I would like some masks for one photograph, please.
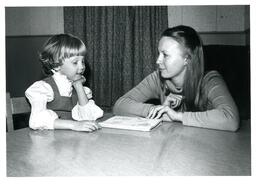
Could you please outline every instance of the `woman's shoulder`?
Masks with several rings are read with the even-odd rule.
[[[146,80],[151,80],[155,82],[159,83],[161,79],[160,78],[159,72],[157,71],[158,70],[154,71],[145,77]]]
[[[146,77],[151,78],[157,78],[158,79],[159,78],[159,74],[157,70],[155,71],[154,71],[145,77],[148,78]]]
[[[203,82],[208,82],[212,80],[215,80],[222,79],[222,77],[221,75],[218,71],[214,70],[210,70],[212,71],[207,71],[204,76],[203,78]]]
[[[225,85],[225,81],[224,81],[222,76],[218,71],[214,70],[206,72],[203,78],[202,83],[202,87],[212,88],[217,85]]]
[[[222,77],[220,73],[219,72],[215,70],[210,70],[212,71],[206,71],[204,77],[204,79],[215,77]]]
[[[150,84],[154,86],[157,85],[158,87],[160,83],[160,79],[159,72],[158,71],[154,71],[148,75],[144,78],[144,82],[147,82],[145,83]]]

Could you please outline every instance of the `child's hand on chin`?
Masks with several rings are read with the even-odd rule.
[[[83,75],[77,75],[74,79],[72,83],[74,85],[76,85],[78,83],[82,84],[85,83],[86,79]]]
[[[97,125],[99,124],[93,121],[74,121],[73,125],[71,129],[76,131],[80,131],[91,132],[97,130],[101,128],[100,125]]]

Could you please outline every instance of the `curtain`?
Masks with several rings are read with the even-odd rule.
[[[65,33],[70,33],[79,37],[85,42],[87,49],[87,60],[88,66],[86,72],[86,76],[89,86],[92,90],[96,104],[106,109],[111,108],[117,99],[141,81],[145,77],[156,69],[156,61],[158,54],[157,48],[161,32],[168,27],[167,6],[107,6],[105,7],[64,7],[64,27]]]

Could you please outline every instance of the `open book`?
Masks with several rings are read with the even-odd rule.
[[[103,127],[110,128],[123,129],[132,130],[145,131],[149,131],[161,123],[163,121],[160,119],[148,119],[140,117],[136,117],[120,116],[114,116],[102,122],[99,122],[99,124]]]

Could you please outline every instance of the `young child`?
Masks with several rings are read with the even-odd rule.
[[[28,99],[31,105],[31,113],[29,123],[30,128],[35,129],[69,129],[77,131],[85,131],[90,132],[100,128],[98,124],[93,121],[103,116],[103,110],[96,105],[92,98],[91,90],[83,85],[86,79],[82,76],[85,70],[84,57],[87,49],[81,39],[69,34],[60,34],[52,37],[46,42],[41,53],[40,54],[39,59],[41,62],[45,73],[48,77],[33,84],[25,91],[25,95]]]

